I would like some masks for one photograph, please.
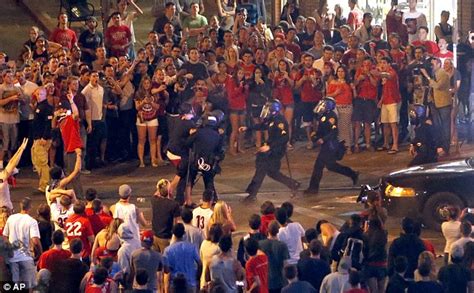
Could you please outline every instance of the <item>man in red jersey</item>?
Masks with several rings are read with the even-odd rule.
[[[303,56],[303,68],[298,73],[296,80],[295,88],[300,91],[302,106],[301,105],[302,113],[302,120],[303,118],[302,127],[305,128],[308,141],[307,149],[313,149],[313,143],[311,139],[311,132],[316,130],[316,122],[313,110],[317,103],[321,100],[323,87],[324,85],[321,79],[322,78],[322,74],[320,70],[313,68],[314,59],[311,54],[305,53]]]
[[[121,16],[120,12],[114,12],[111,16],[112,25],[105,30],[105,45],[111,56],[118,57],[127,55],[130,46],[132,42],[131,32],[129,28],[125,25],[121,25]]]
[[[82,260],[86,263],[90,263],[90,256],[93,243],[94,239],[94,235],[91,224],[85,214],[85,203],[78,201],[73,205],[74,214],[67,219],[65,223],[65,229],[67,237],[70,243],[72,240],[77,238],[81,240],[83,248],[81,254]]]
[[[249,257],[249,258],[245,266],[246,273],[247,287],[248,292],[254,292],[265,293],[269,292],[268,285],[268,259],[264,252],[258,249],[258,241],[252,238],[250,238],[245,241],[245,249]]]
[[[59,44],[63,47],[69,50],[73,47],[77,45],[77,38],[76,33],[72,30],[68,28],[68,17],[66,13],[60,13],[58,16],[58,26],[52,33],[49,40]]]
[[[71,252],[62,248],[62,244],[65,238],[64,234],[62,230],[57,230],[53,232],[52,239],[54,246],[50,249],[44,252],[40,257],[38,263],[38,269],[46,269],[51,272],[55,269],[59,268],[58,264],[59,264],[61,260],[66,260],[71,256]]]

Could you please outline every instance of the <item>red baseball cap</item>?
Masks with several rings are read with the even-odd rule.
[[[141,241],[144,242],[153,243],[153,240],[154,234],[152,230],[146,230],[141,233]]]

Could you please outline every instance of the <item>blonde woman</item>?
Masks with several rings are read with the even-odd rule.
[[[428,251],[424,251],[419,255],[418,260],[418,268],[424,263],[429,264],[431,268],[430,274],[429,275],[429,279],[432,281],[437,281],[438,270],[435,262],[435,258],[433,254],[432,253]],[[423,278],[420,274],[417,268],[414,273],[414,276],[415,282],[421,281]]]
[[[227,65],[227,73],[233,76],[237,69],[239,62],[239,55],[238,48],[234,45],[225,49],[224,57],[226,65]]]
[[[11,213],[10,212],[9,208],[5,206],[1,206],[3,207],[0,207],[0,235],[2,235],[4,227],[5,227],[6,223],[7,220]]]
[[[224,201],[220,200],[215,204],[213,211],[213,214],[210,219],[209,222],[208,227],[210,227],[214,224],[218,224],[222,225],[222,227],[224,235],[229,235],[236,230],[236,225],[233,219],[232,215],[232,211],[230,207]]]
[[[119,227],[124,221],[118,218],[115,218],[107,227],[102,230],[97,234],[92,248],[91,263],[97,263],[97,249],[106,249],[110,256],[115,257],[120,247],[120,239],[117,232]]]

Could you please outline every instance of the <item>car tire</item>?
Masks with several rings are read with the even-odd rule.
[[[441,223],[444,221],[439,212],[440,209],[444,207],[449,205],[456,206],[462,209],[466,206],[465,205],[461,198],[455,194],[450,192],[440,192],[436,193],[429,197],[424,206],[423,212],[423,221],[426,226],[437,231],[441,231]]]

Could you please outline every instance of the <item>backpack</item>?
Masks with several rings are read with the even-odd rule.
[[[352,263],[352,267],[356,268],[357,269],[361,269],[362,264],[364,259],[363,252],[364,244],[362,240],[357,238],[349,237],[346,241],[346,245],[343,251],[342,252],[342,257],[348,257],[351,259]]]

